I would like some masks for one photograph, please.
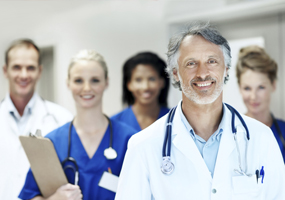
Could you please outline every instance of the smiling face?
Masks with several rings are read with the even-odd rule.
[[[104,90],[108,87],[108,80],[106,80],[104,70],[98,62],[94,61],[83,60],[79,60],[72,66],[69,72],[68,86],[71,91],[77,107],[86,108],[91,108],[103,105],[102,104],[102,98]]]
[[[248,110],[248,113],[254,115],[261,114],[265,112],[268,112],[270,108],[270,99],[271,93],[275,91],[275,83],[276,82],[272,83],[271,82],[266,74],[254,71],[253,71],[249,69],[242,74],[241,73],[240,82],[240,91],[243,98],[243,100]]]
[[[25,98],[31,98],[35,90],[36,84],[41,75],[42,67],[38,64],[39,55],[37,51],[33,47],[19,46],[12,48],[8,54],[8,64],[3,67],[3,71],[6,77],[9,81],[9,85],[10,95],[12,99],[16,97]]]
[[[164,82],[163,78],[161,78],[157,72],[151,65],[147,65],[139,64],[133,69],[131,79],[128,84],[127,86],[129,91],[131,92],[134,97],[135,101],[135,103],[146,104],[158,103],[158,98],[161,90],[164,86]]]
[[[200,36],[190,36],[186,36],[182,42],[179,51],[180,54],[178,59],[178,63],[179,67],[178,70],[174,70],[173,74],[176,80],[180,82],[183,94],[183,98],[187,97],[186,98],[193,102],[197,104],[209,104],[214,102],[219,96],[222,102],[222,93],[224,81],[227,72],[224,61],[223,53],[220,47],[208,41]]]

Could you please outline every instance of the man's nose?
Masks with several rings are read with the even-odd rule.
[[[196,76],[201,78],[204,79],[208,76],[209,76],[209,71],[206,65],[200,64],[197,68]]]
[[[23,67],[21,70],[20,76],[22,77],[20,78],[27,78],[28,73],[26,68]]]

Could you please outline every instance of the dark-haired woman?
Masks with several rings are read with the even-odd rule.
[[[142,52],[128,59],[125,63],[123,67],[123,103],[130,106],[111,118],[116,119],[126,123],[133,128],[138,132],[147,127],[155,121],[166,114],[169,110],[167,107],[167,98],[169,87],[169,80],[165,71],[166,65],[164,61],[155,54],[150,52]]]

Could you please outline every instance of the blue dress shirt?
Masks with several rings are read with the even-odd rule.
[[[208,168],[213,178],[215,166],[219,148],[221,137],[223,132],[223,128],[225,125],[225,119],[224,115],[225,109],[223,105],[223,116],[218,128],[211,136],[206,142],[202,137],[201,137],[196,134],[195,133],[193,129],[187,120],[181,108],[178,111],[181,117],[182,121],[185,126],[185,127],[190,134],[196,145]]]

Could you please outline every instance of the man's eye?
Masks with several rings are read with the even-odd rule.
[[[30,71],[34,71],[36,68],[37,67],[31,66],[30,66],[26,69]]]
[[[149,81],[156,81],[156,78],[155,77],[151,77],[150,76]]]
[[[213,64],[217,63],[217,61],[215,60],[209,60],[208,63]]]
[[[20,66],[16,65],[12,67],[14,71],[15,70],[20,70],[22,68]]]
[[[196,62],[190,61],[192,62],[188,62],[187,65],[188,66],[192,66],[196,64]]]
[[[244,90],[249,91],[251,90],[250,87],[244,87]]]
[[[259,86],[259,89],[265,89],[265,87],[263,86]]]

